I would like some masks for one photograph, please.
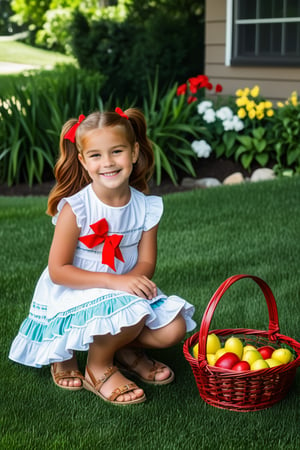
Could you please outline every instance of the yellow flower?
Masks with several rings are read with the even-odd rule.
[[[270,109],[268,108],[272,108],[273,104],[271,101],[266,101],[265,104],[265,108]]]
[[[236,100],[236,105],[240,107],[241,107],[247,104],[248,100],[247,97],[243,96],[237,99]]]
[[[238,89],[236,92],[236,96],[238,97],[242,97],[244,95],[244,91],[242,89]]]
[[[254,101],[248,101],[247,105],[246,106],[247,111],[249,111],[254,108],[255,108],[256,105]]]
[[[298,96],[296,91],[293,91],[291,95],[290,100],[293,106],[297,106],[298,104]]]
[[[268,117],[272,117],[274,114],[274,110],[272,109],[268,109],[270,110],[267,110],[266,114]]]
[[[264,118],[264,114],[263,111],[257,111],[256,116],[257,119],[260,120]]]
[[[250,92],[250,90],[247,86],[244,90],[244,96],[248,96]]]
[[[256,116],[256,114],[255,109],[253,109],[248,112],[248,116],[252,121]]]
[[[250,93],[253,98],[255,98],[259,95],[260,89],[258,85],[256,85],[251,89]]]
[[[245,118],[247,114],[244,108],[240,108],[237,113],[238,117],[241,119]]]
[[[277,106],[281,108],[285,106],[284,105],[282,102],[277,102]]]
[[[261,101],[263,102],[261,102],[258,104],[257,105],[257,111],[263,111],[265,108],[265,102]]]

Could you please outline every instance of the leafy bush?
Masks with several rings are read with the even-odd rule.
[[[57,156],[59,137],[62,125],[69,117],[77,117],[83,110],[87,113],[102,107],[99,92],[104,79],[101,75],[84,70],[79,70],[73,66],[58,66],[55,70],[36,72],[28,76],[18,77],[18,83],[13,83],[13,93],[0,101],[0,181],[5,182],[9,185],[24,181],[31,185],[36,181],[41,182],[51,173]]]
[[[274,137],[274,148],[275,148],[277,164],[275,168],[278,172],[283,172],[287,169],[289,169],[293,172],[300,173],[300,104],[298,100],[297,92],[293,92],[285,104],[279,103],[275,118],[273,129]]]
[[[128,98],[142,106],[144,95],[147,95],[147,79],[155,76],[156,66],[160,66],[159,87],[163,89],[176,80],[185,79],[190,71],[201,71],[203,48],[203,24],[199,18],[191,20],[190,16],[161,12],[148,16],[142,21],[132,16],[121,22],[116,20],[102,19],[89,22],[85,16],[78,12],[75,16],[72,28],[73,46],[73,51],[78,60],[81,67],[99,71],[105,75],[107,79],[103,96],[108,97],[113,91],[120,100]]]
[[[153,143],[155,158],[155,173],[156,183],[160,185],[163,173],[167,173],[175,185],[177,182],[179,172],[184,172],[189,174],[195,176],[193,164],[193,160],[196,156],[192,148],[191,143],[194,139],[198,139],[207,132],[198,122],[195,113],[195,103],[187,103],[184,96],[178,96],[178,84],[176,83],[163,94],[159,89],[158,76],[156,76],[153,83],[148,82],[148,98],[144,97],[144,102],[143,109],[148,127],[148,133],[149,137]]]

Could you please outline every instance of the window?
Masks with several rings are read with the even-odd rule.
[[[300,66],[300,0],[233,0],[232,38],[231,61],[231,65],[240,65],[252,63],[250,65],[292,65]]]

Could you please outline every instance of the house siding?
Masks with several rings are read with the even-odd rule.
[[[234,95],[238,88],[252,87],[258,84],[262,96],[273,101],[278,101],[287,99],[293,91],[297,91],[300,97],[300,68],[296,67],[278,67],[270,66],[266,67],[242,66],[225,66],[226,40],[226,0],[206,0],[205,35],[205,73],[209,78],[213,85],[220,83],[223,87],[222,95]]]

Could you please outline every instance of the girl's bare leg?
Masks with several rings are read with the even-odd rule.
[[[171,323],[160,329],[152,330],[145,326],[139,335],[139,336],[126,347],[123,348],[117,352],[117,357],[120,362],[130,366],[137,360],[137,356],[136,349],[139,348],[167,348],[177,344],[179,342],[184,338],[186,331],[186,324],[184,319],[180,313]],[[149,372],[153,366],[153,360],[148,359],[146,354],[144,358],[139,358],[134,370],[139,373],[140,376],[147,379]],[[170,369],[161,363],[159,363],[163,369],[155,375],[155,381],[163,381],[170,377]]]
[[[117,350],[127,345],[138,337],[144,327],[144,320],[135,326],[123,328],[121,332],[115,335],[95,336],[94,341],[90,346],[88,354],[87,363],[88,368],[93,374],[96,379],[100,379],[103,375],[107,368],[113,366],[113,361],[115,353]],[[115,372],[105,383],[101,388],[101,394],[108,398],[111,394],[113,390],[122,385],[127,384],[130,382],[124,375],[119,372]],[[142,389],[137,389],[118,396],[116,401],[124,402],[137,399],[145,395]],[[87,372],[85,376],[88,382],[92,382]]]

